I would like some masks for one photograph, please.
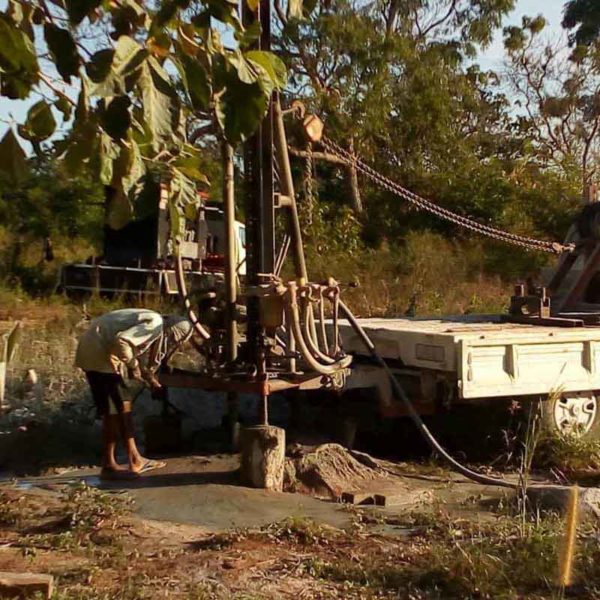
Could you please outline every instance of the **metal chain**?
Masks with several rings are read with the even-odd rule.
[[[350,164],[354,165],[362,173],[381,187],[406,200],[418,208],[426,211],[442,219],[483,235],[495,239],[517,246],[549,253],[560,254],[573,251],[574,245],[565,245],[561,243],[540,240],[507,232],[478,222],[470,218],[459,215],[411,192],[387,177],[376,171],[355,154],[352,154],[325,136],[323,136],[320,142],[324,149]]]
[[[312,226],[315,198],[314,200],[313,178],[314,172],[313,149],[312,142],[307,142],[304,175],[305,194],[308,206],[308,224]]]

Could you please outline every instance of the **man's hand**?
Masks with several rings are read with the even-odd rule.
[[[145,380],[152,390],[159,390],[163,387],[158,380],[153,372],[146,368],[143,372],[143,379]]]
[[[138,363],[133,367],[129,368],[129,377],[132,379],[139,381],[144,381],[144,380],[141,369]]]

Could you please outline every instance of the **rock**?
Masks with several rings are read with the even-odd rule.
[[[549,485],[533,485],[527,489],[527,496],[532,505],[543,510],[556,510],[561,512],[565,511],[568,505],[572,488],[571,486]],[[600,518],[600,488],[582,488],[579,488],[579,504],[580,516],[586,518]]]
[[[29,573],[18,573],[0,572],[0,598],[5,598],[9,599],[18,598],[31,598],[35,596],[48,599],[52,596],[53,590],[53,577],[49,575]]]

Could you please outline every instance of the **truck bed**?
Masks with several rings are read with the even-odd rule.
[[[396,361],[407,367],[455,373],[457,381],[459,396],[464,399],[522,395],[547,394],[553,390],[570,391],[584,391],[600,389],[600,328],[588,327],[569,328],[503,323],[498,315],[467,315],[458,317],[424,318],[358,319],[384,359]],[[360,340],[347,323],[342,322],[340,328],[344,349],[352,354],[365,355],[366,351]]]

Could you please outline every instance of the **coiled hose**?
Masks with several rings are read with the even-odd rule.
[[[343,301],[339,299],[339,308],[361,340],[373,359],[385,372],[389,379],[396,396],[403,402],[410,417],[420,432],[433,450],[438,453],[457,471],[466,477],[480,484],[498,486],[513,489],[520,489],[519,485],[499,478],[483,475],[464,466],[451,456],[440,444],[426,426],[402,387],[385,361],[377,351],[375,346],[353,314]]]

